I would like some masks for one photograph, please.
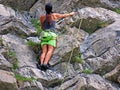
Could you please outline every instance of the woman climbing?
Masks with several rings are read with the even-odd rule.
[[[49,67],[49,65],[48,64],[54,51],[56,47],[57,41],[57,36],[54,31],[55,31],[55,21],[61,18],[63,18],[71,16],[75,14],[77,12],[73,12],[66,14],[53,13],[52,10],[52,5],[51,3],[47,3],[45,6],[46,15],[42,15],[40,18],[41,27],[43,31],[46,31],[51,32],[52,36],[52,39],[48,40],[47,40],[46,41],[44,37],[42,40],[41,38],[42,53],[40,57],[40,60],[38,68],[44,70],[48,69]],[[43,33],[46,34],[48,33]],[[46,38],[46,39],[47,39],[47,36]]]

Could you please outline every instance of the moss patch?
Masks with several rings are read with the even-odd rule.
[[[32,81],[36,79],[32,77],[28,78],[30,77],[25,77],[19,74],[15,74],[16,79],[23,82],[32,82]]]
[[[29,45],[31,49],[37,54],[38,54],[41,49],[41,45],[42,44],[31,41],[28,41],[27,43],[28,47]]]

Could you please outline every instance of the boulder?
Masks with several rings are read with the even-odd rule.
[[[73,17],[76,19],[72,24],[70,24],[71,27],[75,26],[75,27],[79,28],[79,27],[84,30],[90,34],[101,28],[103,28],[111,24],[119,18],[120,18],[119,14],[117,14],[117,13],[110,10],[109,10],[102,8],[96,7],[98,8],[85,7],[87,8],[83,8],[78,10],[78,14]]]
[[[3,6],[5,5],[0,4],[0,10],[1,8],[0,15],[0,21],[1,19],[0,26],[0,34],[15,33],[21,36],[23,36],[32,35],[36,33],[36,30],[33,26],[30,21],[29,15],[24,14],[17,12],[16,12],[12,9],[9,7]]]
[[[41,82],[44,87],[55,87],[55,85],[59,85],[61,82],[63,78],[61,74],[55,71],[51,70],[47,70],[46,72],[36,69],[32,69],[32,74],[33,72],[34,77],[36,77],[39,82]]]
[[[93,74],[89,75],[82,74],[80,75],[79,73],[78,75],[74,77],[74,78],[63,83],[62,84],[58,90],[110,90],[108,89],[113,90],[119,90],[120,88],[118,86],[116,87],[109,82],[102,78],[101,76]]]
[[[12,7],[13,9],[23,11],[28,10],[34,5],[37,0],[30,0],[32,1],[26,0],[22,0],[18,1],[14,0],[0,0],[0,3],[5,5],[8,6]]]
[[[70,12],[74,10],[75,11],[79,10],[81,8],[90,7],[94,8],[96,7],[100,7],[108,9],[115,11],[115,10],[120,8],[120,4],[119,0],[88,0],[90,1],[86,0],[70,0],[64,1],[50,0],[43,0],[45,1],[38,0],[38,2],[36,2],[33,6],[32,8],[31,6],[30,12],[32,15],[39,19],[39,17],[43,14],[45,14],[45,10],[44,9],[45,5],[47,2],[51,2],[53,6],[53,12],[57,12],[62,13]]]
[[[36,59],[35,55],[33,51],[29,49],[29,45],[28,47],[26,40],[22,39],[15,35],[9,34],[5,35],[2,36],[4,47],[5,45],[8,49],[9,50],[13,50],[13,52],[17,55],[13,56],[13,58],[17,58],[17,59],[19,63],[19,68],[22,67],[27,66],[31,67],[29,66],[34,67],[36,67],[35,62],[36,64]]]
[[[120,21],[116,21],[116,22],[112,24],[105,28],[99,30],[93,34],[88,37],[81,46],[81,47],[80,51],[84,54],[82,54],[82,58],[89,64],[92,70],[100,74],[100,73],[107,72],[111,71],[118,63],[120,63],[119,57],[120,55],[120,51],[119,47],[120,43],[119,43],[120,38],[120,34],[119,34],[120,32],[119,27],[120,29],[119,25]]]
[[[0,56],[0,69],[9,71],[10,70],[12,69],[12,64],[6,60],[6,59],[1,53]]]
[[[105,73],[105,78],[111,81],[115,82],[119,82],[120,84],[120,65],[119,65],[114,68],[116,69],[114,69],[110,72],[106,74]]]
[[[14,74],[11,72],[6,71],[2,70],[0,70],[0,89],[3,90],[18,90],[17,84]]]
[[[102,74],[108,72],[114,68],[120,61],[119,60],[119,47],[120,29],[119,31],[120,16],[114,12],[112,12],[112,11],[100,8],[96,8],[97,11],[95,15],[91,13],[93,12],[89,10],[87,13],[87,11],[85,12],[81,10],[80,9],[81,14],[82,12],[83,14],[84,19],[87,15],[88,18],[89,16],[92,17],[97,18],[98,16],[100,20],[110,20],[110,19],[115,21],[113,23],[102,28],[97,30],[96,32],[92,34],[81,44],[80,49],[80,50],[82,54],[82,59],[84,59],[88,64],[93,71],[97,73]],[[105,12],[103,15],[102,10],[105,10]]]

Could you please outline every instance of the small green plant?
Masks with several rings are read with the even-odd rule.
[[[32,41],[28,41],[27,43],[28,47],[29,45],[31,49],[37,54],[38,54],[41,48],[41,44],[39,43],[34,42]]]
[[[102,20],[100,23],[99,21],[97,28],[102,28],[108,26],[110,23],[108,21],[104,21],[104,23]]]
[[[80,56],[76,56],[75,58],[75,62],[83,64],[81,63],[83,63],[83,58],[82,60]]]
[[[7,53],[10,58],[16,58],[16,53],[12,50],[10,49],[9,48]]]
[[[28,41],[27,44],[27,45],[32,46],[40,46],[40,43],[37,43],[32,41]]]
[[[15,53],[12,49],[11,50],[7,44],[7,51],[8,49],[7,55],[7,59],[8,57],[11,61],[9,62],[11,62],[13,66],[12,67],[13,70],[15,70],[19,68],[17,56],[16,58],[16,51]]]
[[[19,63],[17,59],[14,63],[13,61],[13,64],[12,69],[15,70],[19,68]]]
[[[88,30],[84,30],[89,34],[95,33],[94,32],[94,31],[90,29]]]
[[[115,9],[115,12],[119,14],[120,14],[120,9]]]
[[[0,46],[2,46],[3,39],[0,37]]]
[[[30,77],[25,77],[19,74],[15,74],[16,79],[20,81],[27,82],[33,82],[31,81],[36,80],[34,77],[28,78]]]
[[[22,39],[26,39],[28,37],[22,34],[20,36]]]
[[[40,20],[33,18],[31,21],[34,26],[37,30],[37,35],[39,35],[40,34],[42,30],[40,26]]]
[[[74,62],[80,63],[83,64],[83,59],[81,57],[81,53],[79,53],[79,54],[75,56],[75,58]]]
[[[92,74],[92,71],[90,69],[86,69],[82,71],[84,72],[82,73],[91,74]]]

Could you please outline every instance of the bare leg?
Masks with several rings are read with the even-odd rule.
[[[40,61],[42,65],[44,62],[45,56],[46,58],[47,50],[47,45],[43,45],[42,48],[42,53],[40,57]]]
[[[48,64],[52,55],[54,51],[54,47],[50,45],[48,45],[48,49],[44,62],[44,64]]]

